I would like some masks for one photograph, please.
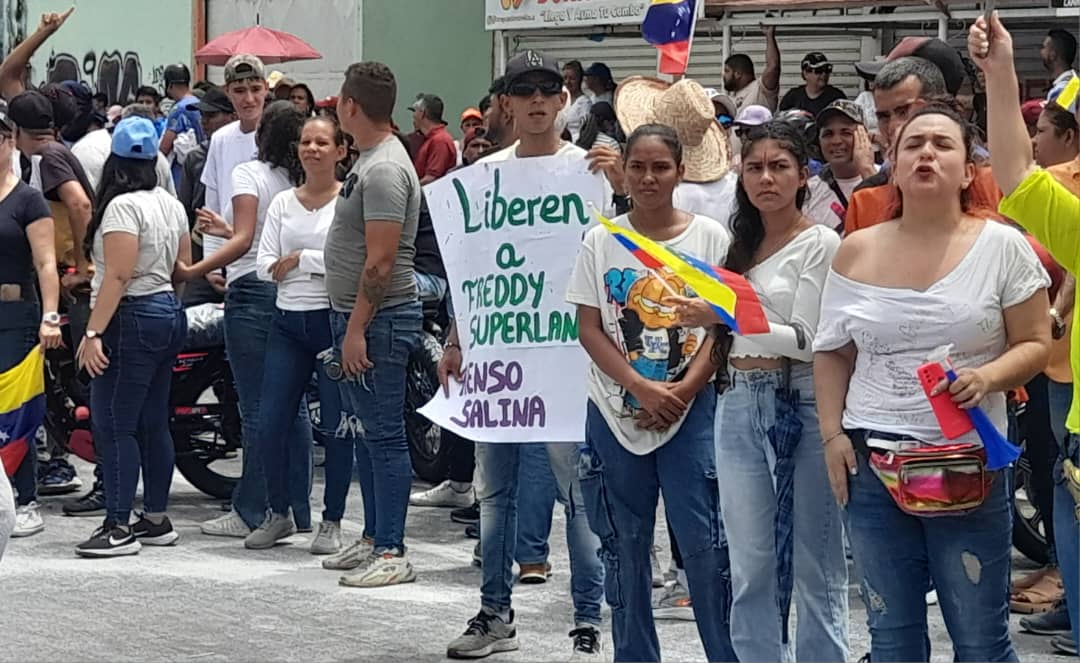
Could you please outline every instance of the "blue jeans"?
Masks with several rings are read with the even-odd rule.
[[[415,280],[418,291],[418,296],[421,302],[438,302],[442,300],[445,295],[448,288],[448,282],[443,278],[437,275],[425,273],[417,271],[415,274]]]
[[[511,608],[512,569],[518,533],[518,518],[522,445],[511,443],[476,443],[476,474],[481,514],[480,524],[482,567],[481,605],[485,612],[503,614]],[[555,478],[559,501],[566,510],[566,533],[571,572],[571,593],[575,610],[574,623],[600,624],[603,593],[603,567],[598,555],[600,542],[590,529],[586,513],[580,508],[581,490],[577,477],[578,445],[573,443],[551,443],[546,445],[551,470]]]
[[[1018,661],[1009,636],[1009,597],[1012,513],[1011,470],[993,472],[993,484],[982,506],[966,515],[925,518],[906,514],[899,509],[883,484],[870,468],[865,453],[858,453],[858,473],[849,478],[848,526],[857,567],[862,571],[862,594],[867,605],[872,661],[930,661],[925,594],[932,581],[937,590],[942,614],[953,645],[956,661]]]
[[[548,457],[547,445],[543,443],[526,443],[520,445],[519,487],[518,506],[519,519],[514,559],[520,564],[540,564],[548,561],[550,550],[548,542],[551,532],[553,509],[558,496],[557,487]]]
[[[237,392],[242,422],[243,461],[241,478],[233,492],[232,506],[249,527],[255,528],[264,521],[268,507],[267,483],[258,440],[262,390],[268,342],[275,309],[276,285],[261,281],[252,273],[237,279],[229,285],[225,298],[225,345]],[[310,458],[306,466],[299,458],[293,457],[289,465],[289,487],[290,501],[297,527],[304,529],[311,527],[309,498],[311,486]],[[296,440],[291,449],[310,449],[312,444],[310,421],[305,407],[298,407],[285,428],[290,439]]]
[[[365,533],[374,534],[375,550],[404,549],[404,530],[412,477],[411,463],[404,421],[407,363],[412,352],[418,347],[422,328],[422,315],[419,303],[410,303],[379,310],[369,323],[366,333],[368,359],[375,365],[356,380],[344,380],[338,383],[344,410],[356,416],[358,435],[362,435],[362,443],[342,445],[354,450],[365,508]],[[340,351],[348,328],[349,314],[332,311],[330,318],[335,347]],[[341,461],[342,454],[334,454],[334,458],[327,457],[327,465]],[[335,439],[333,447],[341,441]]]
[[[38,343],[38,331],[41,316],[39,304],[35,301],[18,301],[14,302],[0,302],[0,372],[4,372],[19,364]],[[16,494],[16,504],[21,507],[37,500],[37,456],[35,440],[30,438],[27,442],[27,452],[11,477],[11,484]],[[6,480],[6,476],[0,477],[0,481]]]
[[[1076,503],[1066,487],[1058,467],[1055,467],[1054,506],[1054,520],[1058,561],[1066,596],[1066,602],[1071,622],[1073,642],[1080,642],[1080,521],[1077,517]],[[1065,428],[1065,422],[1072,399],[1072,385],[1049,381],[1049,394],[1051,417],[1055,437],[1061,444],[1058,464],[1068,457],[1076,464],[1080,466],[1080,437],[1068,433]]]
[[[278,514],[287,514],[291,503],[290,478],[293,474],[306,473],[310,477],[312,469],[312,441],[310,436],[292,437],[286,434],[294,414],[301,406],[313,373],[317,375],[320,410],[320,431],[328,438],[334,437],[341,419],[341,404],[339,386],[324,371],[322,361],[315,358],[317,354],[331,347],[333,342],[329,321],[329,309],[306,311],[287,311],[276,308],[267,344],[261,406],[262,415],[259,422],[259,439],[271,511]]]
[[[103,375],[92,380],[90,397],[95,448],[102,466],[107,516],[107,521],[127,526],[138,483],[141,465],[143,482],[144,508],[148,513],[165,513],[173,472],[175,454],[169,426],[170,408],[169,403],[172,369],[186,334],[187,320],[175,295],[170,292],[138,297],[124,297],[102,337],[103,345],[111,351],[109,364]]]
[[[581,455],[578,471],[590,526],[602,543],[606,599],[611,608],[615,661],[659,661],[661,656],[651,605],[652,572],[650,558],[659,493],[663,494],[668,520],[681,550],[698,630],[708,661],[736,661],[728,627],[731,591],[728,553],[719,511],[713,443],[714,389],[710,384],[698,394],[681,427],[672,439],[651,453],[639,457],[622,447],[593,403],[588,404],[586,424],[586,446]]]
[[[767,433],[775,420],[777,388],[783,383],[781,370],[732,370],[730,387],[716,401],[716,451],[721,511],[730,548],[733,597],[730,634],[740,661],[789,660],[792,652],[783,644],[781,619],[777,606],[778,579],[776,570],[775,517],[777,507],[774,474],[776,458]],[[848,654],[848,594],[841,511],[831,491],[824,462],[824,451],[815,409],[812,366],[798,363],[791,368],[791,387],[801,394],[798,413],[804,427],[794,457],[793,550],[794,602],[797,617],[794,658],[801,661],[845,661]]]

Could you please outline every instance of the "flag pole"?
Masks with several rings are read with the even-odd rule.
[[[692,54],[692,49],[699,15],[704,13],[704,0],[687,0],[693,4],[692,18],[688,48],[688,54]],[[675,82],[685,78],[686,74],[678,74],[674,75],[661,73],[660,68],[663,56],[659,49],[657,49],[657,56],[656,69],[658,78]],[[689,58],[687,64],[687,70],[689,67]]]

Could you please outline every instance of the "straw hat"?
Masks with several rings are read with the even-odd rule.
[[[638,76],[625,79],[618,87],[615,94],[615,110],[622,128],[628,135],[644,124],[657,123],[670,126],[675,129],[684,150],[683,160],[685,168],[684,180],[691,182],[713,182],[724,176],[730,170],[730,148],[727,137],[715,119],[713,105],[701,85],[692,80],[684,79],[672,84],[658,79]]]

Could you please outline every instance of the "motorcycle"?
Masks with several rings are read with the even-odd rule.
[[[176,454],[176,466],[183,477],[201,492],[218,499],[229,499],[240,474],[242,446],[241,421],[236,390],[224,347],[223,310],[220,305],[206,304],[188,309],[188,336],[173,368],[170,401],[170,430]],[[49,443],[90,462],[95,460],[90,420],[88,384],[81,379],[72,351],[73,346],[68,318],[63,316],[61,323],[66,346],[46,353],[46,419],[43,427]],[[437,365],[441,356],[440,331],[434,318],[426,319],[422,342],[410,358],[407,371],[405,422],[414,474],[427,481],[441,481],[445,476],[448,463],[445,448],[440,444],[441,430],[417,412],[438,390]],[[308,399],[308,410],[314,430],[318,429],[319,405],[316,397]]]

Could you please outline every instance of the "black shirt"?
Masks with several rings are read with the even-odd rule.
[[[18,182],[14,188],[0,202],[0,283],[14,283],[27,287],[33,283],[34,268],[32,251],[26,232],[28,226],[34,222],[51,215],[48,206],[40,193],[22,182]]]
[[[830,85],[825,87],[819,96],[812,99],[807,95],[805,86],[800,86],[792,89],[784,96],[779,105],[779,110],[800,109],[807,111],[816,118],[826,107],[834,101],[841,99],[846,99],[845,93],[839,89]]]
[[[425,196],[421,194],[421,206],[417,234],[415,241],[414,269],[419,272],[438,276],[444,279],[447,278],[437,240]]]
[[[78,160],[66,146],[58,142],[52,142],[42,146],[34,155],[41,157],[39,168],[42,188],[42,192],[47,200],[55,202],[61,201],[58,189],[65,183],[71,181],[78,181],[91,201],[94,199],[94,193],[83,167]],[[23,180],[29,184],[31,175],[31,163],[26,155],[21,155]]]

